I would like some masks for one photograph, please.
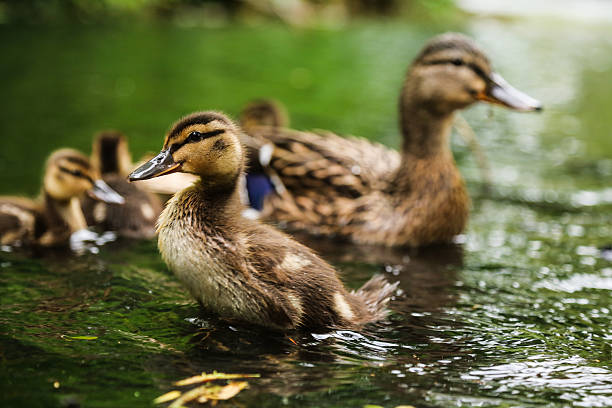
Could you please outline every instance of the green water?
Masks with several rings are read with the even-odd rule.
[[[416,251],[362,250],[322,241],[308,242],[340,269],[347,286],[357,287],[378,271],[399,282],[402,293],[392,303],[392,318],[361,333],[345,332],[293,335],[291,339],[252,328],[232,327],[205,314],[187,295],[159,258],[155,242],[117,241],[100,247],[100,254],[75,255],[64,251],[0,252],[0,407],[44,406],[123,407],[151,406],[153,398],[173,388],[171,382],[204,371],[261,373],[261,378],[224,406],[360,407],[364,405],[432,407],[612,407],[612,319],[610,315],[612,280],[611,253],[600,249],[612,244],[612,114],[612,27],[552,21],[517,21],[469,20],[453,28],[471,34],[488,51],[495,66],[511,83],[545,103],[544,113],[527,115],[479,105],[464,114],[474,129],[490,161],[495,189],[484,193],[481,173],[461,139],[453,137],[453,148],[474,200],[471,224],[456,246]],[[286,102],[295,128],[329,128],[343,133],[367,136],[392,146],[398,146],[396,102],[405,69],[425,39],[443,28],[396,23],[358,24],[334,30],[291,30],[280,26],[200,28],[162,26],[42,28],[0,27],[0,90],[0,132],[4,143],[0,153],[0,194],[37,194],[44,159],[55,147],[72,146],[88,151],[93,132],[116,127],[128,135],[134,156],[159,149],[165,129],[180,116],[199,109],[218,109],[236,115],[247,100],[264,95]]]

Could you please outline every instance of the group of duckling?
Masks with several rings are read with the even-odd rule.
[[[378,274],[356,291],[347,291],[333,268],[311,250],[264,221],[281,224],[288,229],[368,245],[415,247],[449,241],[464,230],[468,218],[469,198],[449,147],[449,136],[455,113],[479,100],[521,111],[541,110],[540,103],[510,86],[491,67],[486,56],[471,39],[459,34],[451,33],[435,36],[425,45],[408,70],[400,96],[400,121],[403,143],[399,152],[361,138],[347,138],[325,131],[309,132],[287,129],[287,114],[273,102],[257,102],[245,108],[240,126],[220,112],[196,112],[177,121],[167,133],[160,153],[134,170],[125,138],[116,132],[103,132],[95,140],[91,159],[73,150],[62,149],[49,156],[39,203],[21,198],[0,197],[0,239],[3,245],[18,242],[47,246],[65,241],[71,233],[92,224],[131,237],[158,235],[158,247],[165,262],[202,306],[226,319],[251,323],[278,330],[357,327],[384,318],[387,303],[397,287]],[[156,178],[174,173],[187,173],[188,178],[173,178],[167,192],[176,192],[163,209],[160,199],[149,191],[155,190]],[[245,196],[259,212],[260,220],[246,215]]]

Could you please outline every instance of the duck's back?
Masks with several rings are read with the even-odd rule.
[[[327,131],[319,131],[307,132],[271,127],[260,126],[249,130],[249,135],[255,138],[261,144],[270,143],[274,146],[268,167],[279,176],[285,187],[295,196],[309,193],[314,189],[322,195],[330,195],[351,198],[356,198],[384,188],[391,175],[397,170],[401,160],[399,153],[384,146],[362,138],[352,137],[342,137]]]

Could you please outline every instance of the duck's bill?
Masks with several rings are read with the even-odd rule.
[[[129,181],[144,180],[175,172],[179,170],[181,164],[175,162],[169,149],[165,149],[152,159],[142,165],[132,172],[128,177]]]
[[[101,180],[96,180],[94,183],[93,188],[88,191],[88,194],[94,199],[108,203],[115,204],[125,204],[125,199],[111,188],[108,184]]]
[[[490,82],[485,92],[479,95],[478,99],[484,101],[495,104],[498,104],[519,111],[538,111],[542,110],[542,104],[537,100],[527,95],[513,87],[502,77],[496,73],[492,73],[489,78]]]

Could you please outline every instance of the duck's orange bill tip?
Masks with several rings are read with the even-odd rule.
[[[527,112],[532,111],[541,111],[543,108],[541,103],[537,100],[529,96],[513,87],[502,77],[496,73],[492,73],[490,76],[490,83],[486,90],[478,95],[476,99],[489,103],[501,105],[514,110]]]
[[[133,171],[128,177],[128,181],[136,181],[149,179],[178,171],[180,169],[181,163],[175,162],[169,149],[163,150],[156,156]]]

